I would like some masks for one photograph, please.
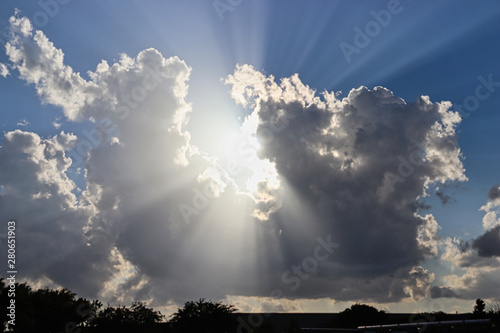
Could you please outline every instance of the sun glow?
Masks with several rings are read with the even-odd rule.
[[[239,187],[239,190],[248,194],[257,201],[265,200],[266,193],[279,189],[280,185],[279,177],[274,164],[266,159],[261,159],[258,154],[261,146],[255,134],[256,124],[256,118],[252,115],[247,118],[238,132],[234,131],[228,133],[224,140],[223,156],[220,158],[225,161],[226,171]]]

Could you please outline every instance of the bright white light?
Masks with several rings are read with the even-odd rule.
[[[239,132],[230,131],[225,138],[223,146],[223,156],[220,157],[229,164],[231,162],[233,172],[227,169],[229,175],[239,185],[242,192],[246,192],[255,198],[258,197],[259,188],[263,187],[276,189],[280,186],[278,175],[274,164],[267,160],[263,160],[258,157],[258,152],[260,148],[260,144],[254,134],[256,125],[253,119],[248,118],[242,126]]]

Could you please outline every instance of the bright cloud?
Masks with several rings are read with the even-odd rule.
[[[10,72],[8,68],[5,64],[1,63],[0,64],[0,76],[4,77],[4,78],[8,76],[9,74],[10,76]]]

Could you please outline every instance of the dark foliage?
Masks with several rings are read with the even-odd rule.
[[[363,304],[355,304],[350,307],[339,313],[338,322],[338,327],[350,328],[355,328],[359,326],[375,325],[386,324],[387,318],[385,311],[379,310],[371,306]]]
[[[108,307],[98,312],[97,316],[90,321],[90,332],[100,333],[101,332],[111,333],[116,332],[124,333],[147,332],[154,332],[159,329],[157,324],[161,321],[163,317],[160,312],[158,312],[146,307],[145,303],[140,302],[136,302],[129,308],[124,306],[112,307]]]
[[[476,301],[473,312],[473,315],[476,317],[482,317],[486,314],[485,310],[486,306],[485,302],[481,299],[477,298]]]
[[[496,327],[500,329],[500,299],[495,299],[487,305],[487,316],[492,322]]]
[[[11,299],[15,299],[16,314],[15,325],[10,327],[16,333],[40,332],[105,333],[142,333],[171,332],[176,333],[191,332],[202,333],[209,332],[214,333],[235,332],[238,326],[235,306],[203,299],[187,302],[173,314],[169,323],[162,323],[163,315],[159,312],[147,307],[145,303],[139,302],[133,303],[131,307],[122,306],[102,308],[102,303],[96,300],[92,301],[79,297],[67,289],[52,290],[48,288],[34,290],[26,283],[15,283],[15,288],[10,289],[7,281],[0,278],[0,306],[6,309]],[[332,327],[355,328],[360,326],[388,324],[388,314],[366,304],[355,304],[336,315]],[[496,300],[486,305],[482,299],[477,299],[472,314],[467,314],[468,318],[489,318],[496,327],[500,327],[500,300]],[[450,320],[450,316],[442,312],[411,314],[410,323]],[[268,318],[254,329],[254,333],[270,333],[276,331],[275,322]],[[301,331],[298,322],[292,319],[286,326],[282,326],[283,332],[292,333]],[[6,332],[8,317],[4,316],[0,332]],[[15,291],[15,297],[8,296],[9,292]]]
[[[436,311],[434,312],[428,312],[420,313],[410,316],[410,322],[412,323],[416,323],[420,322],[424,323],[427,322],[444,321],[448,320],[448,315],[445,313],[441,311]]]
[[[92,301],[83,298],[79,298],[73,293],[66,289],[53,290],[46,288],[34,290],[25,283],[15,283],[15,297],[8,297],[9,287],[4,279],[0,279],[0,306],[6,309],[11,299],[15,299],[15,326],[9,325],[9,329],[14,329],[14,333],[77,332],[98,333],[102,332],[111,333],[118,332],[123,333],[156,332],[160,330],[158,324],[163,317],[160,313],[146,307],[145,303],[135,303],[129,308],[122,306],[105,308],[101,311],[102,303],[96,300]],[[5,332],[7,322],[10,317],[2,317],[2,328],[1,332]]]
[[[201,333],[206,332],[218,333],[229,332],[235,332],[237,325],[236,317],[232,314],[237,310],[231,305],[226,305],[219,302],[215,303],[209,300],[199,299],[197,302],[191,301],[186,302],[183,308],[178,309],[176,313],[173,314],[170,321],[173,325],[175,332],[197,332]]]
[[[66,289],[53,290],[45,288],[34,291],[25,283],[15,283],[15,297],[9,297],[8,293],[9,289],[5,280],[0,279],[0,302],[1,306],[6,308],[11,299],[15,299],[15,326],[8,325],[10,328],[14,328],[16,333],[33,332],[59,332],[72,331],[85,326],[89,318],[93,317],[101,304],[97,301],[91,301],[81,298],[77,298],[75,294]],[[2,317],[2,333],[5,329],[9,317]]]

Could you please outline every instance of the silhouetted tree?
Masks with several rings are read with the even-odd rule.
[[[359,326],[385,324],[387,317],[385,311],[381,310],[380,311],[373,307],[368,305],[362,304],[355,304],[350,307],[339,313],[338,322],[339,327],[354,328]]]
[[[74,331],[87,325],[88,321],[96,312],[100,305],[98,301],[90,301],[83,298],[77,298],[75,293],[70,292],[68,289],[61,289],[53,290],[46,288],[34,290],[25,283],[15,283],[15,297],[11,298],[8,294],[9,288],[4,279],[0,279],[0,303],[2,307],[10,301],[10,299],[15,299],[15,326],[8,326],[14,328],[16,333],[33,332],[57,332]],[[2,328],[5,329],[7,322],[10,318],[4,316],[2,319]]]
[[[487,308],[487,312],[491,314],[500,314],[500,299],[496,298],[498,299],[494,299],[492,302],[488,303]]]
[[[99,333],[101,332],[118,333],[155,332],[155,330],[159,330],[158,323],[162,321],[163,315],[159,312],[147,307],[145,303],[141,302],[134,302],[130,308],[124,306],[110,307],[110,306],[98,312],[96,316],[92,320],[90,324],[91,328],[91,332]]]
[[[500,327],[500,299],[496,299],[489,303],[488,302],[487,310],[487,314],[490,319],[495,326]]]
[[[414,314],[410,316],[410,322],[415,323],[421,322],[421,323],[437,321],[442,321],[447,320],[448,316],[445,312],[441,311],[436,311],[434,312],[426,312],[422,313]]]
[[[473,313],[476,317],[483,316],[485,315],[485,310],[486,306],[484,301],[482,299],[478,298],[476,301],[474,308]]]
[[[183,308],[179,308],[172,316],[170,321],[173,325],[176,331],[181,332],[211,332],[213,333],[234,332],[237,326],[236,318],[233,314],[236,310],[233,305],[226,305],[219,302],[215,303],[209,300],[199,299],[197,302],[189,301],[185,303]]]

